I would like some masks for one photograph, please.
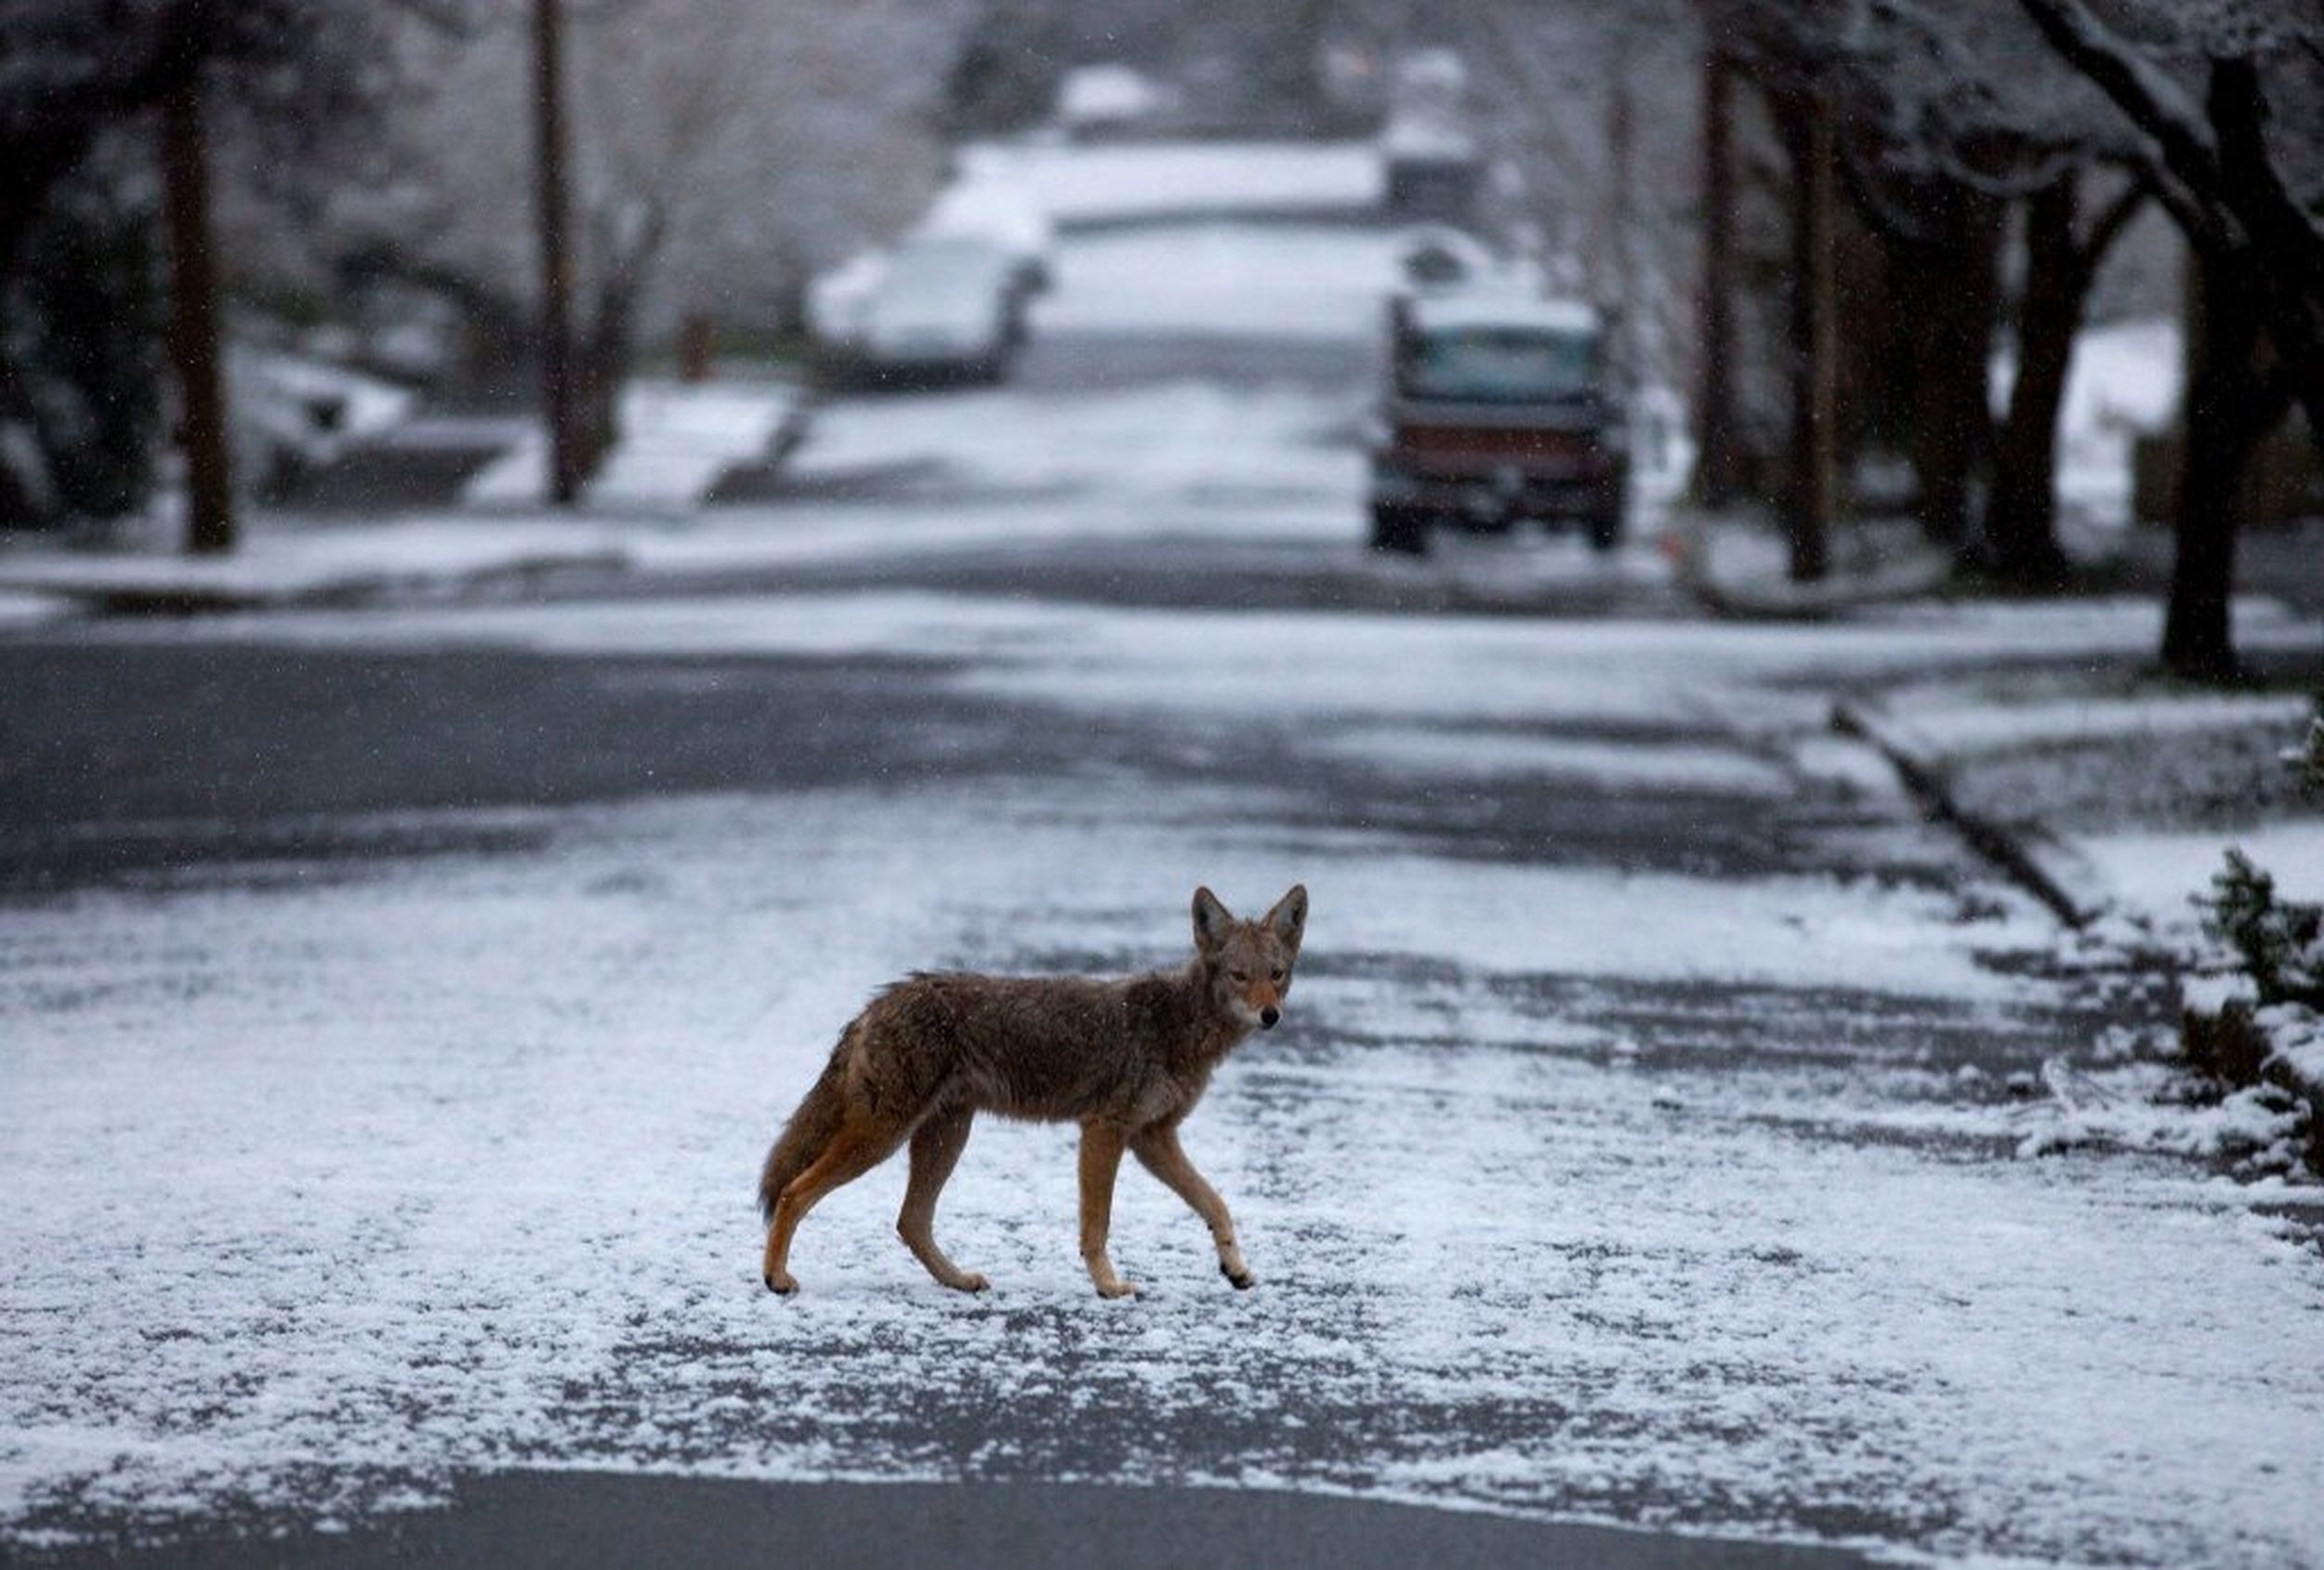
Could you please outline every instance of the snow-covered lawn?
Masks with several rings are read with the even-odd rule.
[[[1844,629],[1090,611],[1013,600],[799,594],[776,599],[246,618],[113,636],[427,648],[509,642],[574,663],[605,656],[926,657],[906,679],[958,700],[1027,706],[1025,724],[1152,726],[1146,762],[495,814],[540,837],[525,851],[201,875],[0,904],[0,1153],[17,1181],[0,1243],[0,1519],[67,1499],[166,1514],[241,1500],[317,1515],[430,1498],[462,1467],[591,1465],[755,1477],[1071,1477],[1309,1487],[1965,1555],[2289,1563],[2324,1537],[2324,1366],[2304,1353],[2324,1300],[2324,1260],[2200,1170],[2138,1156],[2011,1157],[2060,1115],[1995,1087],[2077,1040],[2082,1016],[2044,968],[2048,918],[1974,870],[1861,770],[1833,764],[1806,681],[1998,650],[2141,646],[2153,625],[2133,607],[2000,620],[1928,612]],[[939,1218],[948,1249],[997,1283],[974,1301],[935,1288],[892,1237],[900,1166],[841,1192],[801,1232],[795,1301],[759,1290],[751,1185],[764,1144],[866,992],[913,966],[1113,969],[1175,960],[1195,882],[1257,907],[1301,877],[1315,906],[1288,1025],[1233,1059],[1189,1128],[1189,1147],[1235,1206],[1261,1289],[1227,1291],[1198,1224],[1139,1174],[1122,1184],[1115,1251],[1143,1300],[1099,1302],[1075,1258],[1071,1132],[982,1124]],[[1658,806],[1653,864],[1629,865],[1609,838],[1469,855],[1445,831],[1536,796]],[[1679,850],[1719,812],[1753,814],[1801,871],[1689,871]],[[1875,838],[1910,877],[1816,872],[1810,848]],[[1364,810],[1418,789],[1430,820]]]

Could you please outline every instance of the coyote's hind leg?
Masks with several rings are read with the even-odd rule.
[[[965,1106],[939,1113],[925,1120],[910,1140],[908,1185],[897,1223],[897,1232],[914,1255],[940,1283],[951,1288],[971,1292],[984,1291],[989,1285],[984,1275],[961,1270],[939,1247],[932,1234],[936,1203],[968,1141],[974,1109]]]
[[[903,1140],[902,1131],[852,1119],[843,1126],[809,1167],[782,1189],[772,1215],[764,1256],[763,1278],[769,1290],[784,1295],[797,1290],[797,1283],[787,1271],[787,1254],[796,1228],[810,1209],[830,1192],[865,1174],[894,1152]]]

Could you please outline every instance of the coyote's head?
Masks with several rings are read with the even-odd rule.
[[[1196,951],[1208,974],[1212,1000],[1220,1009],[1247,1027],[1272,1028],[1279,1020],[1282,1002],[1288,990],[1303,931],[1308,902],[1304,885],[1295,885],[1261,919],[1247,922],[1235,917],[1206,886],[1194,895],[1193,915]]]

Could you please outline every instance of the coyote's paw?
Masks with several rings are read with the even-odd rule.
[[[797,1280],[787,1273],[767,1273],[763,1278],[766,1288],[772,1293],[787,1296],[798,1292]]]
[[[1100,1284],[1096,1286],[1100,1296],[1108,1300],[1132,1298],[1138,1295],[1138,1288],[1134,1284],[1124,1281],[1117,1280],[1107,1283]]]
[[[946,1280],[944,1284],[957,1290],[969,1293],[982,1293],[989,1288],[990,1283],[984,1274],[976,1273],[962,1273],[957,1278]]]
[[[1255,1286],[1257,1278],[1247,1267],[1238,1269],[1221,1263],[1221,1268],[1222,1274],[1237,1291],[1248,1289]]]

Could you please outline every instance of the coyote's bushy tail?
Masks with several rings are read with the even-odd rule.
[[[781,1191],[804,1170],[838,1134],[845,1115],[844,1066],[848,1044],[843,1038],[820,1076],[784,1128],[765,1160],[759,1184],[759,1206],[762,1217],[771,1220]]]

